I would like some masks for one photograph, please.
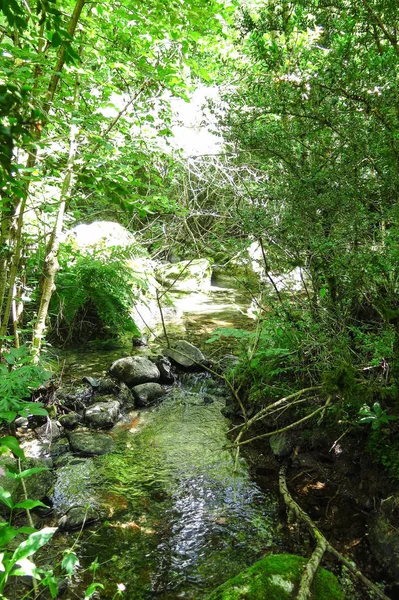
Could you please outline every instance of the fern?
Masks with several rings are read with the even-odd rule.
[[[126,333],[138,333],[137,328],[131,316],[132,307],[137,300],[139,292],[146,289],[146,281],[134,275],[127,261],[131,256],[126,249],[108,249],[106,255],[103,251],[84,255],[76,253],[72,262],[70,255],[66,254],[56,281],[57,291],[54,295],[51,306],[51,315],[53,328],[61,339],[68,342],[104,337],[119,337]]]

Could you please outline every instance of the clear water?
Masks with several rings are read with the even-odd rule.
[[[81,539],[79,553],[85,566],[97,557],[102,565],[95,578],[106,587],[100,593],[100,598],[113,598],[119,583],[126,586],[126,598],[138,600],[156,597],[165,600],[181,598],[200,600],[220,584],[257,560],[267,548],[276,543],[277,501],[274,496],[263,493],[249,477],[246,462],[241,458],[236,471],[228,436],[229,422],[221,412],[225,403],[225,391],[206,374],[187,374],[160,405],[152,409],[128,415],[111,432],[117,443],[116,452],[84,461],[74,459],[59,472],[59,483],[54,492],[54,503],[61,508],[72,484],[72,493],[83,502],[85,498],[101,506],[104,511],[103,524],[85,530]],[[114,353],[101,353],[101,361],[92,354],[74,354],[68,364],[98,375],[103,359],[110,365]],[[206,329],[210,320],[218,326],[218,322],[234,321],[234,306],[225,307],[220,312],[216,301],[215,310],[204,313],[203,320]],[[92,582],[93,572],[81,571],[78,579],[66,594],[66,598],[83,598],[85,589]],[[201,333],[201,318],[199,313],[191,317],[197,338]]]

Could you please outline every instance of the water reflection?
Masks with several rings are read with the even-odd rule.
[[[98,537],[87,541],[85,548],[87,555],[99,555],[101,560],[108,560],[116,551],[120,557],[117,568],[114,564],[111,570],[105,568],[110,589],[118,581],[123,581],[127,586],[129,597],[144,598],[151,593],[162,599],[177,598],[199,599],[216,586],[256,560],[262,551],[273,543],[276,517],[276,503],[274,498],[265,496],[249,478],[245,462],[241,460],[238,473],[234,473],[234,461],[230,451],[226,451],[228,422],[221,414],[223,400],[215,395],[211,404],[204,403],[204,397],[212,393],[205,383],[214,384],[209,378],[200,378],[200,391],[192,391],[199,387],[196,375],[186,376],[184,385],[174,390],[160,406],[146,414],[143,426],[135,433],[120,431],[118,452],[95,459],[104,495],[108,494],[113,507],[114,522]]]
[[[94,489],[98,499],[108,512],[107,522],[99,529],[86,530],[81,540],[81,559],[87,566],[96,556],[102,564],[99,577],[105,588],[100,598],[113,598],[118,582],[127,585],[127,599],[144,600],[155,597],[161,600],[200,600],[215,587],[251,564],[276,540],[277,498],[263,494],[249,477],[245,461],[240,460],[238,472],[234,472],[234,457],[227,449],[229,423],[221,411],[225,403],[224,390],[206,374],[187,374],[159,406],[131,416],[120,423],[111,432],[117,444],[115,452],[90,459],[90,469],[83,469],[81,475],[83,482],[89,470],[94,475],[87,488]],[[238,297],[236,292],[225,290],[216,293],[197,307],[191,304],[191,312],[184,317],[185,338],[201,346],[211,330],[224,324],[237,327],[251,325],[244,309],[237,310]],[[75,374],[98,374],[109,366],[113,359],[121,356],[121,349],[113,352],[70,353],[66,356]],[[83,592],[91,581],[91,572],[86,572],[65,597],[69,599],[85,596]],[[56,498],[61,502],[63,489]],[[74,476],[68,471],[69,480]]]

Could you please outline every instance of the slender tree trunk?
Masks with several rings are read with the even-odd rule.
[[[17,221],[16,229],[15,244],[7,283],[7,275],[0,274],[0,309],[4,301],[5,290],[8,282],[8,293],[0,329],[0,352],[3,344],[2,336],[6,334],[11,312],[13,297],[13,291],[20,261],[21,252],[23,219],[30,185],[29,179],[26,183],[24,197],[17,206],[16,212],[14,215],[14,222]],[[46,119],[54,99],[55,93],[60,79],[60,75],[65,63],[65,45],[63,44],[60,48],[55,66],[48,86],[43,109],[43,115]],[[83,9],[87,0],[77,0],[67,28],[69,35],[73,37]],[[27,172],[35,166],[37,161],[37,151],[35,147],[29,155],[26,166]],[[41,131],[36,131],[35,136],[37,142],[41,137]],[[37,69],[34,76],[38,76]],[[2,266],[2,261],[0,261],[0,269]],[[43,48],[41,44],[39,51]]]
[[[58,210],[56,221],[47,246],[43,269],[43,277],[40,302],[36,323],[33,330],[32,346],[35,357],[38,358],[44,333],[46,328],[46,322],[50,300],[55,287],[55,278],[59,268],[58,256],[66,204],[69,197],[72,185],[72,177],[75,160],[77,152],[77,145],[78,125],[72,124],[70,130],[70,135],[69,154],[67,163],[66,172],[62,185],[60,195],[60,204]],[[74,98],[74,108],[77,109],[79,101],[79,83],[78,78],[76,80]]]

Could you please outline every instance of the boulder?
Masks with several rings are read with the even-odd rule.
[[[62,456],[69,452],[70,448],[69,446],[69,442],[67,437],[61,437],[49,447],[49,453],[52,459],[55,460],[59,459],[61,455]]]
[[[165,391],[161,385],[157,383],[145,383],[132,388],[132,392],[134,396],[139,407],[144,407],[148,406],[152,404],[159,398],[165,394]]]
[[[82,422],[82,417],[78,414],[74,412],[70,412],[70,413],[62,415],[60,415],[58,421],[59,419],[60,424],[66,429],[70,430],[75,428],[81,424]]]
[[[200,350],[190,343],[184,340],[178,340],[173,346],[172,348],[165,348],[162,353],[173,360],[178,365],[185,368],[190,368],[206,362],[206,359]]]
[[[184,292],[201,291],[209,289],[211,282],[212,269],[209,260],[205,259],[198,259],[190,261],[181,261],[174,264],[166,264],[158,266],[155,271],[155,279],[170,291],[180,291]]]
[[[85,412],[85,421],[91,426],[98,428],[109,428],[113,426],[119,418],[120,412],[120,403],[113,398],[113,396],[105,396],[104,401],[91,405]]]
[[[272,435],[269,439],[269,443],[272,451],[275,456],[280,459],[289,457],[292,453],[293,449],[291,438],[286,432],[283,432]]]
[[[69,509],[66,514],[61,517],[58,522],[58,526],[62,529],[67,530],[71,530],[80,529],[83,525],[87,525],[99,520],[101,515],[97,509],[93,507],[79,506],[74,506]]]
[[[117,395],[117,400],[125,410],[130,410],[134,409],[135,405],[135,401],[133,395],[131,391],[127,386],[127,385],[122,382],[120,384],[120,389]]]
[[[34,473],[29,476],[24,478],[25,487],[26,487],[27,498],[33,500],[42,500],[47,496],[53,485],[53,473],[48,467],[48,462],[44,459],[34,459],[30,458],[22,463],[22,470],[34,468],[43,468],[44,470]],[[25,500],[25,494],[21,480],[15,480],[5,475],[5,471],[9,471],[15,473],[19,473],[18,465],[18,461],[12,457],[8,456],[1,456],[0,461],[0,486],[10,493],[13,501],[16,503]]]
[[[65,237],[71,242],[75,244],[82,253],[87,254],[108,251],[115,247],[127,248],[138,245],[135,238],[128,230],[118,223],[109,221],[95,221],[89,224],[80,224],[65,233]]]
[[[172,371],[172,366],[170,360],[166,357],[161,355],[157,355],[159,356],[150,357],[150,360],[158,367],[160,374],[160,382],[168,385],[172,385],[175,381],[175,377]]]
[[[25,479],[26,494],[28,499],[37,500],[43,500],[49,493],[53,486],[54,480],[54,474],[51,469],[48,468],[48,462],[44,459],[29,459],[26,464],[23,465],[24,469],[33,468],[37,468],[39,467],[45,469],[26,478]],[[19,488],[18,493],[19,501],[25,499],[25,494],[23,490]]]
[[[76,431],[68,433],[69,444],[73,452],[87,456],[100,455],[113,451],[115,444],[114,440],[109,434],[105,433],[89,431]]]
[[[96,380],[95,394],[100,396],[103,395],[110,395],[112,394],[117,395],[120,390],[121,384],[117,382],[113,379],[109,377],[103,377],[105,378],[100,378]]]
[[[399,496],[390,496],[387,500],[382,502],[380,507],[376,514],[372,517],[369,527],[369,540],[372,551],[375,557],[393,579],[399,582],[399,533],[397,526],[399,515]]]
[[[36,435],[40,441],[40,442],[50,444],[59,439],[62,435],[61,427],[56,421],[50,420],[45,424],[39,427],[34,430]]]
[[[116,382],[116,380],[109,377],[95,379],[95,385],[93,387],[95,393],[94,398],[95,401],[103,401],[103,396],[116,396],[110,400],[116,399],[120,404],[124,408],[130,409],[134,408],[134,399],[129,389],[124,382]],[[86,378],[87,380],[92,378]]]
[[[85,457],[81,458],[73,457],[69,456],[69,460],[59,467],[56,472],[56,479],[51,496],[54,512],[59,517],[65,515],[73,507],[84,507],[88,506],[98,509],[98,491],[101,487],[102,481],[98,465],[93,459]]]
[[[291,600],[296,597],[303,572],[307,559],[295,555],[285,554],[267,556],[236,576],[220,586],[212,593],[206,597],[206,600],[251,600],[268,599]],[[318,568],[311,589],[311,600],[344,600],[344,595],[335,576],[324,568]]]
[[[121,358],[113,363],[110,368],[110,374],[117,379],[131,387],[140,384],[149,382],[158,381],[160,377],[160,373],[157,367],[150,360],[145,357],[139,356]]]
[[[89,387],[83,386],[76,388],[72,386],[66,386],[57,390],[56,396],[58,403],[74,411],[82,410],[87,406],[94,402],[93,395],[93,389],[90,385]]]

